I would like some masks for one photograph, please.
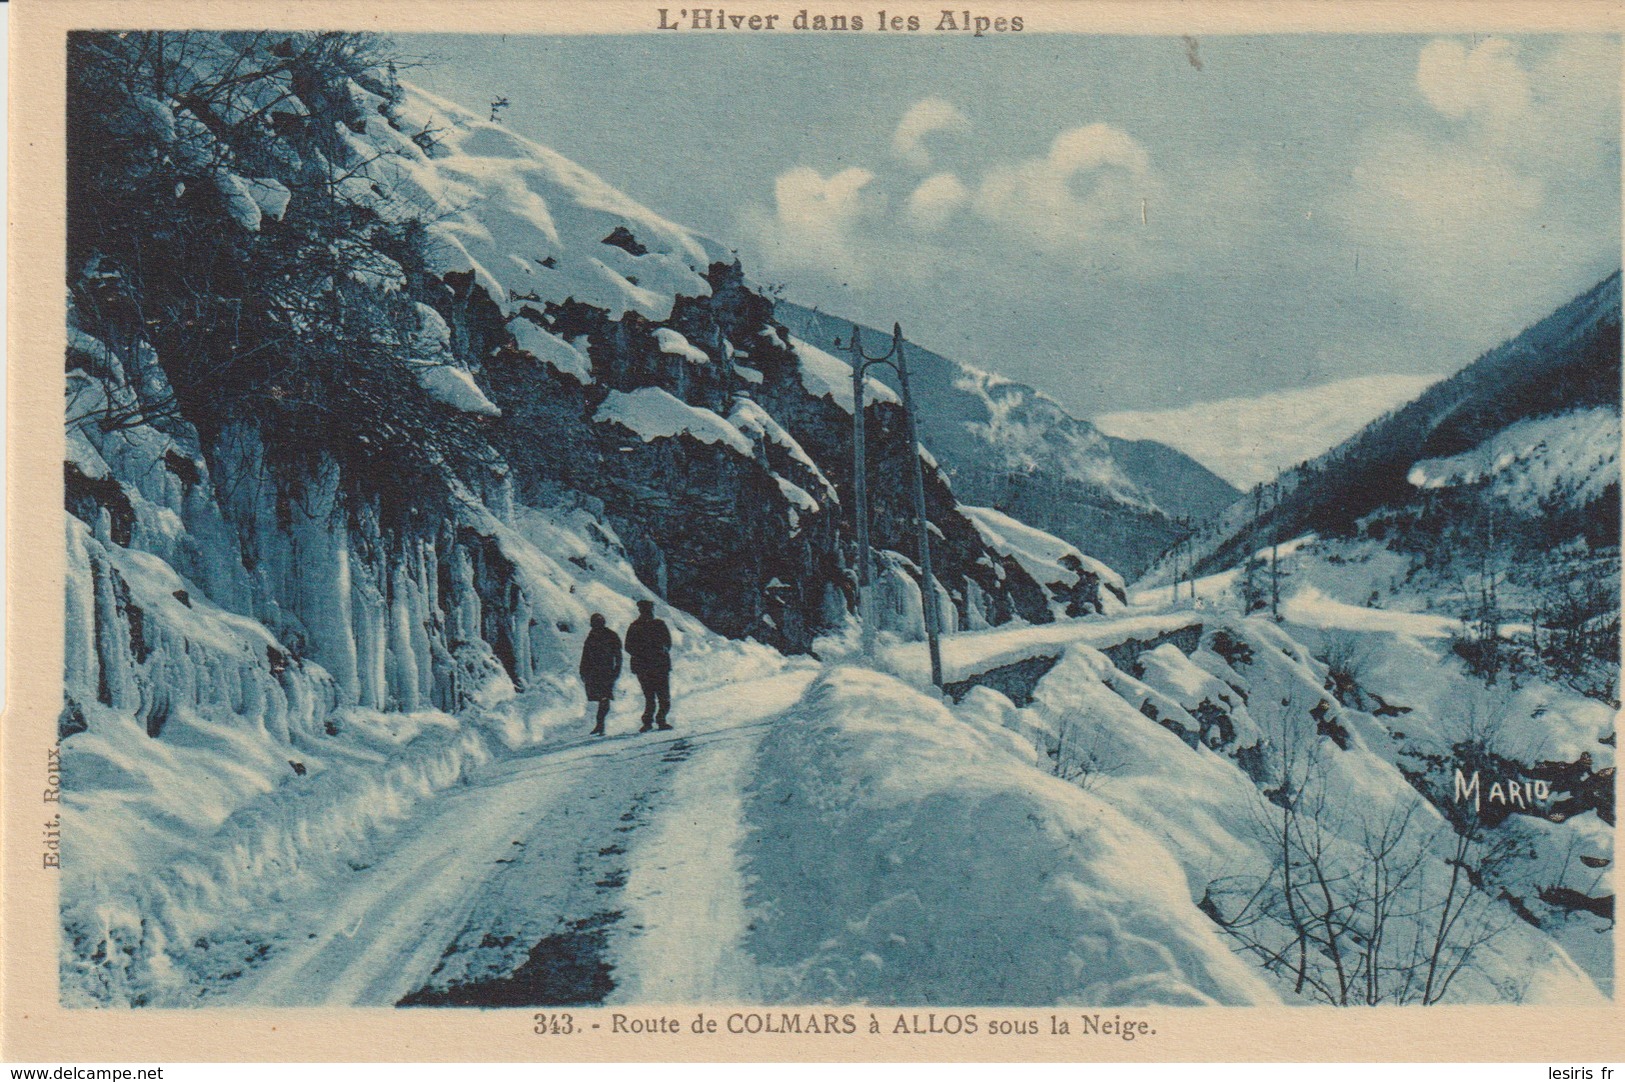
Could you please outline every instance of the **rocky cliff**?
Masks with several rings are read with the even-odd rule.
[[[338,707],[448,710],[569,678],[589,557],[568,568],[538,549],[523,527],[537,514],[574,516],[584,544],[630,564],[644,588],[721,634],[798,652],[846,624],[853,606],[849,376],[841,361],[792,339],[731,256],[644,208],[562,157],[400,82],[381,43],[358,34],[77,35],[70,98],[70,313],[67,492],[71,563],[68,730],[84,724],[87,702],[132,714],[155,736],[178,695],[317,731]],[[1036,582],[1013,556],[988,548],[933,460],[924,464],[939,591],[952,625],[1044,620],[1099,599],[1099,575],[1083,568],[1058,587]],[[893,631],[918,635],[919,584],[900,409],[878,383],[869,395],[874,543],[901,596],[888,617]]]

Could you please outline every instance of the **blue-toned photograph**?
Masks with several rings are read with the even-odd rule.
[[[60,1002],[67,1007],[527,1007],[551,1034],[571,1033],[571,1008],[613,1007],[629,1033],[664,1025],[661,1005],[729,1005],[715,1017],[740,1033],[869,1034],[873,1008],[1103,1008],[1221,1006],[1607,1005],[1613,1001],[1615,757],[1620,700],[1621,44],[1617,35],[1086,36],[998,26],[710,27],[652,8],[650,33],[565,36],[83,30],[67,38],[65,670],[59,732]]]

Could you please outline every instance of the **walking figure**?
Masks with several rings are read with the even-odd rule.
[[[630,668],[640,685],[645,702],[640,732],[649,732],[652,726],[668,731],[671,727],[667,722],[670,709],[671,636],[667,624],[653,615],[655,603],[645,600],[638,602],[639,615],[626,631],[625,649],[630,658]]]
[[[590,617],[591,628],[584,643],[580,664],[580,675],[586,690],[586,699],[597,702],[596,724],[590,735],[603,735],[615,685],[622,669],[622,643],[616,633],[607,627],[605,617],[596,613]]]

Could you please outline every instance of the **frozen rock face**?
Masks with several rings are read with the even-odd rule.
[[[513,534],[524,509],[586,508],[648,589],[722,633],[797,652],[847,621],[856,598],[850,505],[850,409],[816,380],[761,296],[719,246],[669,223],[556,154],[406,85],[369,60],[365,40],[331,36],[200,35],[168,39],[164,79],[128,40],[88,36],[80,42],[86,85],[75,87],[75,191],[121,194],[118,214],[71,223],[75,307],[70,317],[68,506],[94,543],[155,556],[193,597],[254,623],[232,656],[265,637],[264,674],[320,673],[308,700],[390,711],[459,710],[561,678],[574,619],[550,595],[558,581]],[[1013,557],[986,545],[933,461],[924,465],[938,590],[951,627],[1048,620],[1066,608]],[[921,589],[901,413],[880,393],[870,407],[874,548],[907,555],[888,565]],[[102,673],[148,664],[140,646],[80,670],[72,697],[112,704]],[[222,237],[221,246],[167,261],[163,273],[134,276],[150,244],[204,235]],[[188,318],[141,318],[190,297],[202,308]],[[114,583],[112,560],[86,555],[80,570]],[[92,612],[96,626],[129,619],[118,599]],[[130,141],[103,154],[94,122]]]
[[[490,696],[495,684],[510,693],[565,665],[562,649],[542,643],[557,637],[534,584],[518,574],[491,512],[471,494],[443,520],[428,517],[385,531],[375,505],[347,509],[338,502],[336,468],[329,468],[293,496],[269,479],[263,444],[252,429],[226,429],[205,455],[195,431],[183,422],[137,423],[104,431],[101,421],[135,397],[112,350],[76,331],[69,377],[71,434],[66,478],[70,525],[68,712],[92,701],[135,714],[151,735],[158,736],[178,694],[194,709],[223,708],[266,725],[282,738],[323,727],[335,708],[346,703],[381,710],[459,709]]]
[[[171,964],[223,904],[251,910],[289,881],[310,882],[478,764],[577,717],[576,661],[591,613],[624,628],[640,598],[659,597],[684,659],[679,680],[769,662],[762,644],[795,653],[848,624],[855,597],[850,460],[851,411],[840,361],[799,351],[722,248],[672,225],[556,154],[400,84],[365,35],[269,34],[76,35],[72,51],[66,442],[67,657],[60,729],[77,870],[64,875],[63,986],[75,1003],[142,1003],[190,994]],[[922,458],[937,582],[921,583],[901,411],[879,388],[870,405],[873,543],[889,599],[885,627],[905,639],[922,636],[921,589],[936,590],[948,628],[1049,621],[1075,601],[1080,578],[1040,584],[1017,556],[987,545],[929,456]],[[188,851],[203,836],[226,839],[205,855]]]
[[[455,336],[486,359],[480,372],[503,416],[491,437],[512,469],[518,500],[544,506],[565,491],[589,496],[621,538],[641,578],[667,599],[730,637],[747,636],[788,651],[805,651],[816,635],[838,626],[855,603],[855,558],[850,540],[851,414],[838,393],[850,378],[841,362],[821,357],[811,362],[839,367],[832,387],[807,375],[808,356],[772,318],[772,303],[751,289],[737,264],[717,262],[705,271],[709,295],[677,297],[663,326],[630,311],[619,317],[569,298],[510,321],[478,283],[452,274],[452,287],[471,291],[451,315]],[[934,463],[925,462],[927,510],[933,526],[934,568],[952,624],[1053,619],[1049,594],[1018,562],[985,546]],[[895,396],[870,401],[871,529],[875,548],[917,554],[903,421]],[[545,362],[522,345],[534,331],[569,347],[588,367],[582,374]],[[641,249],[637,235],[623,228],[619,243]],[[904,621],[903,634],[924,635]]]
[[[587,496],[622,539],[640,577],[665,598],[729,636],[749,636],[784,650],[806,651],[817,634],[841,626],[855,601],[850,503],[850,418],[835,396],[824,395],[762,296],[721,246],[673,225],[558,155],[433,96],[405,86],[392,126],[368,119],[365,136],[388,151],[382,175],[440,212],[429,227],[444,285],[430,297],[450,326],[450,337],[503,415],[487,434],[507,464],[518,500],[545,507],[564,493]],[[941,472],[930,462],[925,472],[939,588],[953,602],[955,622],[1051,619],[1048,594],[1014,561],[988,550],[962,514]],[[894,402],[871,406],[872,528],[875,546],[917,555],[901,419]],[[401,132],[434,130],[427,148]]]

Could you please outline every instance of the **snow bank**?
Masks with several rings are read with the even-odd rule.
[[[710,357],[703,351],[691,345],[681,333],[669,328],[657,328],[654,333],[660,350],[664,353],[682,357],[694,363],[705,364],[710,362]]]
[[[534,358],[558,371],[571,376],[583,385],[592,382],[591,365],[582,352],[556,335],[538,326],[523,314],[510,320],[507,327],[513,335],[519,348]]]
[[[753,829],[744,854],[755,924],[745,943],[763,969],[764,994],[769,1001],[1012,1004],[1267,1004],[1277,1000],[1267,985],[1225,945],[1191,899],[1183,874],[1153,837],[1112,806],[1040,772],[930,699],[887,677],[860,669],[838,667],[821,677],[763,745],[746,816]]]
[[[762,439],[780,449],[817,484],[821,498],[831,501],[838,501],[838,495],[834,485],[796,439],[786,430],[761,406],[751,398],[737,396],[727,419],[731,425],[747,436]]]
[[[263,216],[278,220],[282,219],[291,200],[291,192],[282,182],[269,178],[252,178],[247,181],[248,193],[258,206]]]
[[[655,322],[668,317],[677,296],[709,296],[705,275],[712,263],[733,261],[722,246],[672,224],[557,153],[421,89],[404,84],[396,129],[370,109],[365,134],[341,132],[363,159],[378,159],[371,172],[391,196],[377,200],[381,214],[422,218],[443,256],[442,270],[471,273],[508,315],[517,315],[523,305],[571,299],[606,310],[613,320],[632,310]],[[420,145],[407,132],[435,133]]]
[[[145,784],[127,791],[78,785],[64,800],[62,995],[65,1005],[183,1005],[195,1002],[217,981],[232,979],[263,956],[262,941],[220,934],[246,914],[273,915],[276,908],[361,862],[420,802],[457,781],[492,755],[490,737],[442,715],[399,748],[406,732],[389,735],[358,724],[359,741],[316,738],[291,747],[238,727],[189,716],[179,752],[155,752],[144,734],[125,723],[125,735],[109,737],[111,725],[101,725],[104,742],[118,745],[150,772],[172,763],[169,789]],[[207,794],[213,786],[242,805],[216,825],[197,813],[178,819],[172,806],[183,796]],[[140,841],[121,850],[139,855],[141,870],[131,875],[103,846],[123,840]],[[140,839],[118,837],[132,833],[120,819],[149,824]]]
[[[1082,643],[1104,649],[1132,639],[1148,639],[1202,624],[1201,614],[1179,611],[1123,615],[1105,619],[1063,620],[1041,625],[1003,625],[985,630],[962,632],[941,642],[945,679],[953,681],[1036,656],[1058,656],[1069,644]],[[895,645],[883,650],[882,659],[886,669],[922,687],[928,682],[929,664],[923,644]]]
[[[258,232],[262,222],[262,210],[251,189],[248,181],[231,172],[222,172],[215,176],[215,184],[229,216],[247,232]]]
[[[1282,602],[1283,617],[1291,622],[1325,629],[1358,632],[1373,632],[1404,636],[1414,640],[1446,640],[1461,633],[1462,625],[1459,619],[1442,615],[1405,612],[1388,609],[1375,609],[1336,600],[1327,596],[1317,587],[1299,583]]]
[[[1202,745],[1194,747],[1142,711],[1143,699],[1132,694],[1135,683],[1098,650],[1082,645],[1071,648],[1037,687],[1029,714],[1039,720],[1043,751],[1058,773],[1073,779],[1124,812],[1157,839],[1157,844],[1176,858],[1185,871],[1189,896],[1200,899],[1210,877],[1260,866],[1261,858],[1246,841],[1246,832],[1262,803],[1255,785],[1224,756]]]
[[[1062,583],[1073,586],[1079,579],[1078,566],[1098,577],[1101,582],[1115,586],[1120,595],[1126,587],[1123,578],[1102,562],[1086,555],[1069,543],[990,508],[960,505],[960,510],[970,519],[985,543],[996,552],[1013,558],[1040,584]],[[1067,566],[1070,560],[1076,566]]]
[[[820,510],[820,505],[804,490],[781,477],[774,475],[774,479],[789,506],[809,514],[816,513]]]
[[[722,444],[749,458],[753,452],[750,443],[734,426],[712,411],[686,404],[661,388],[644,387],[631,392],[611,391],[593,418],[598,423],[614,422],[628,429],[645,442],[686,434],[703,443]]]

